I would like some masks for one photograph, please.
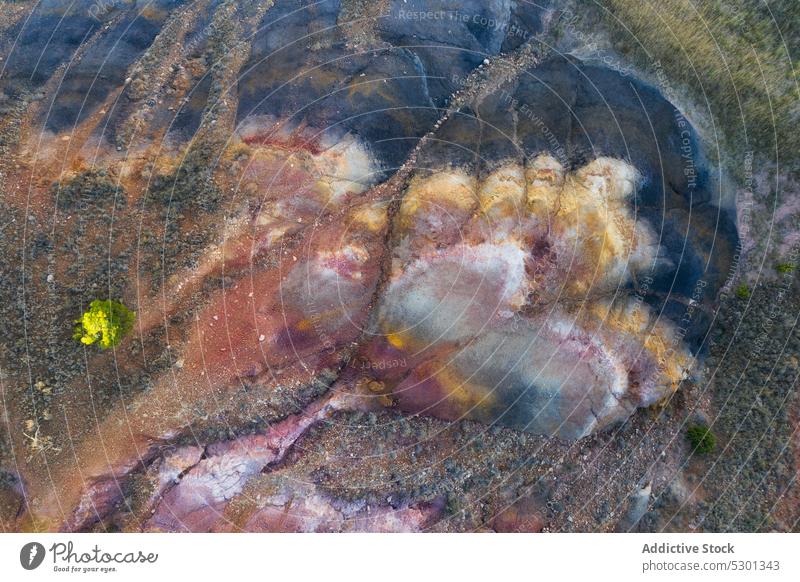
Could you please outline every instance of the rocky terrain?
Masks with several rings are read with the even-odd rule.
[[[614,52],[615,62],[595,57],[587,30],[603,31],[603,46],[615,51],[614,30],[581,2],[206,0],[114,0],[93,2],[0,2],[0,302],[4,332],[0,344],[0,523],[4,531],[798,531],[798,306],[795,175],[758,143],[742,169],[727,135],[714,139],[691,84],[655,78],[630,54]],[[75,324],[95,299],[120,301],[137,314],[131,332],[110,350],[75,340]],[[687,438],[688,428],[701,426],[715,439],[705,453]],[[781,98],[777,124],[795,113]]]

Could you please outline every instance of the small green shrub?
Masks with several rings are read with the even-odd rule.
[[[749,288],[746,284],[741,284],[736,288],[735,292],[736,296],[740,299],[747,299],[751,297],[751,292]]]
[[[87,205],[109,203],[115,200],[117,204],[125,204],[124,192],[105,170],[88,170],[62,182],[55,183],[52,188],[53,194],[58,197],[58,207],[63,210],[75,210]]]
[[[692,448],[693,452],[703,455],[711,453],[715,449],[716,443],[716,438],[709,428],[706,426],[698,424],[689,427],[687,431],[687,438]]]
[[[135,318],[135,313],[127,309],[122,303],[111,300],[95,300],[90,303],[90,308],[82,315],[81,319],[76,320],[77,325],[74,332],[74,338],[87,345],[98,343],[103,350],[117,345],[126,334],[132,329]]]
[[[793,272],[795,269],[795,265],[791,263],[780,263],[776,265],[776,269],[779,274],[787,274]]]

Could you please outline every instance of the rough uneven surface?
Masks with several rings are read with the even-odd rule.
[[[766,277],[755,252],[772,244],[751,228],[736,189],[752,190],[754,153],[747,185],[708,131],[706,114],[643,71],[621,69],[592,56],[576,12],[591,20],[581,3],[245,0],[146,0],[95,4],[52,0],[0,3],[0,302],[3,330],[0,355],[0,523],[4,531],[460,531],[797,530],[798,441],[795,234],[781,227],[784,261]],[[94,299],[115,299],[136,312],[135,329],[118,345],[106,351],[73,339],[74,322]],[[706,457],[690,451],[685,429],[700,422],[715,431],[718,448]],[[793,176],[785,170],[777,180],[784,218],[792,213]]]

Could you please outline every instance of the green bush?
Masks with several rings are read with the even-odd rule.
[[[687,438],[692,448],[693,452],[703,455],[710,453],[715,449],[716,443],[716,438],[709,428],[706,426],[698,424],[689,427],[687,431]]]
[[[74,338],[87,345],[98,343],[103,350],[117,345],[126,334],[132,329],[135,318],[135,313],[127,309],[122,303],[111,300],[95,300],[90,303],[90,308],[82,315],[81,319],[76,320],[77,325],[74,332]]]
[[[751,297],[751,292],[749,288],[746,284],[741,284],[736,288],[735,292],[736,296],[740,299],[747,299]]]
[[[795,269],[795,265],[791,263],[780,263],[776,265],[776,269],[779,274],[787,274],[793,272]]]

